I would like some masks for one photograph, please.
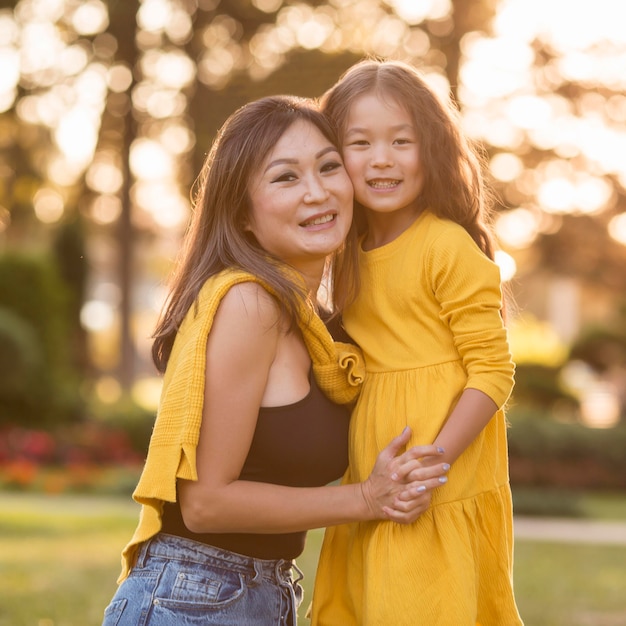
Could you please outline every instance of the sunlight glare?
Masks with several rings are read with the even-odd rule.
[[[327,15],[321,14],[313,16],[298,27],[296,33],[298,43],[305,49],[312,50],[320,47],[333,30],[334,25],[331,19]]]
[[[38,219],[42,222],[47,224],[51,224],[59,221],[63,215],[65,210],[64,201],[61,195],[55,190],[48,188],[42,188],[37,191],[33,199],[33,208]]]
[[[152,76],[162,84],[170,88],[181,89],[190,85],[194,80],[196,73],[196,67],[194,62],[183,51],[171,51],[160,55],[155,65],[156,74]]]
[[[123,175],[117,163],[114,155],[108,154],[101,151],[97,153],[95,158],[86,173],[86,183],[90,189],[101,194],[115,194],[121,189],[123,182]]]
[[[16,3],[15,14],[19,22],[24,23],[31,21],[47,21],[54,22],[58,20],[62,17],[66,7],[66,0],[22,0]]]
[[[11,92],[17,87],[20,77],[20,56],[17,50],[7,47],[0,49],[0,93]]]
[[[41,77],[36,76],[45,70],[53,68],[59,56],[66,47],[53,23],[28,23],[23,26],[21,47],[20,48],[22,73],[28,75],[32,75],[37,82],[41,82]]]
[[[517,271],[517,266],[513,257],[507,253],[501,250],[497,250],[494,255],[494,259],[499,268],[502,282],[508,282],[514,277]]]
[[[557,176],[544,181],[539,185],[537,197],[543,209],[551,213],[568,213],[572,211],[575,206],[576,189],[572,181],[567,178]]]
[[[122,211],[122,205],[119,197],[110,195],[99,195],[94,199],[89,208],[89,214],[91,218],[96,224],[105,225],[114,223],[119,217]]]
[[[613,187],[604,179],[584,173],[577,176],[576,184],[576,207],[584,214],[596,214],[607,208],[613,194]]]
[[[168,0],[144,0],[141,5],[137,14],[137,22],[139,27],[145,31],[154,32],[162,31],[166,28],[168,23],[171,18],[172,10]]]
[[[178,155],[184,154],[190,151],[193,147],[195,143],[195,135],[189,128],[181,124],[171,123],[161,132],[160,140],[170,153]]]
[[[612,218],[609,223],[608,228],[609,233],[612,238],[619,243],[626,246],[626,213],[620,213]]]
[[[80,312],[80,320],[83,327],[88,330],[94,332],[102,331],[108,329],[113,325],[115,317],[113,307],[107,302],[96,300],[89,300],[83,305]]]
[[[61,118],[54,134],[55,141],[67,159],[76,163],[86,164],[91,160],[98,138],[98,121],[94,113],[83,107],[68,110]]]
[[[73,14],[71,22],[76,32],[82,35],[93,35],[104,31],[108,26],[109,22],[107,6],[100,0],[88,0],[80,3]]]
[[[64,155],[54,155],[49,161],[47,165],[46,172],[47,177],[53,182],[60,186],[70,187],[78,182],[83,174],[84,170],[84,163],[81,163],[67,160]]]
[[[89,61],[88,53],[84,46],[80,45],[72,45],[63,50],[59,56],[58,64],[64,75],[68,76],[75,75],[84,70]]]
[[[400,18],[410,25],[415,25],[420,23],[427,19],[436,20],[440,20],[450,15],[452,8],[450,0],[422,0],[418,2],[415,0],[386,0],[386,3],[392,7]]]
[[[146,112],[152,117],[156,119],[162,119],[179,116],[183,114],[187,108],[187,100],[185,95],[177,90],[155,89],[148,98],[146,104]]]
[[[2,9],[0,12],[0,47],[11,46],[14,44],[18,44],[20,30],[10,10]]]
[[[533,96],[519,96],[509,100],[507,108],[509,117],[516,126],[525,129],[532,129],[545,126],[551,122],[551,108],[548,102],[541,97]]]
[[[489,168],[493,176],[499,181],[508,182],[512,181],[520,177],[523,171],[523,164],[521,160],[518,156],[511,153],[498,153],[490,160]]]
[[[495,228],[498,238],[511,248],[522,249],[531,245],[536,238],[538,233],[538,229],[537,218],[533,212],[524,208],[519,208],[504,212],[499,213],[496,219]]]
[[[128,90],[132,84],[133,78],[132,72],[126,65],[119,63],[109,68],[107,82],[109,89],[115,93],[122,93]]]
[[[187,223],[189,207],[187,201],[182,198],[174,184],[166,181],[160,183],[143,181],[139,181],[133,188],[133,197],[136,202],[151,218],[160,227],[169,229],[182,227]]]
[[[171,157],[168,151],[159,142],[144,138],[139,138],[134,141],[131,147],[129,163],[131,170],[138,179],[157,180],[169,177],[173,171],[173,165]]]
[[[252,4],[258,9],[266,13],[272,13],[278,10],[282,6],[283,0],[252,0]]]

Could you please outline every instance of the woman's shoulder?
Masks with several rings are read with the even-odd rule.
[[[208,292],[218,299],[215,304],[222,314],[237,320],[255,321],[265,326],[272,327],[280,318],[280,307],[278,302],[259,278],[252,274],[240,270],[217,274],[213,283],[208,285]]]

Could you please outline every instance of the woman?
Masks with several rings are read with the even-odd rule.
[[[168,304],[157,326],[152,354],[158,369],[164,373],[162,396],[144,470],[134,496],[143,509],[134,537],[124,551],[121,585],[105,613],[104,625],[233,624],[295,624],[301,590],[292,573],[293,560],[303,549],[306,529],[347,522],[386,519],[408,524],[427,506],[428,491],[446,471],[442,463],[423,469],[419,459],[440,454],[434,446],[417,447],[399,455],[410,434],[404,431],[381,453],[369,477],[359,485],[329,486],[347,467],[348,405],[358,393],[361,363],[354,347],[334,343],[316,311],[315,297],[328,261],[342,247],[351,225],[353,193],[329,124],[310,102],[291,97],[271,97],[246,105],[232,115],[220,131],[201,173],[195,212],[172,283]]]

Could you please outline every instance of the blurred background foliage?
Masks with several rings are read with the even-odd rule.
[[[254,98],[279,92],[318,97],[353,63],[367,55],[406,60],[420,68],[440,93],[458,103],[466,130],[484,151],[488,176],[497,196],[494,224],[502,246],[497,260],[515,300],[509,320],[511,343],[518,366],[516,388],[510,405],[512,478],[520,484],[583,484],[590,487],[626,487],[624,407],[626,403],[626,130],[626,36],[622,30],[626,9],[615,1],[515,0],[114,0],[0,0],[0,429],[0,463],[6,468],[4,483],[26,486],[35,466],[102,459],[102,445],[126,451],[129,464],[140,462],[149,435],[160,386],[149,359],[150,335],[164,296],[163,284],[189,218],[192,182],[219,126],[234,109]],[[43,432],[68,445],[41,447]],[[116,444],[103,444],[113,432]],[[122,463],[111,450],[111,462]]]

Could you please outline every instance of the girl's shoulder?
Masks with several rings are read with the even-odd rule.
[[[464,244],[469,245],[475,245],[472,238],[462,225],[450,219],[440,217],[430,211],[426,211],[422,221],[424,232],[424,236],[434,244],[438,243],[447,246],[456,243],[460,245]]]

